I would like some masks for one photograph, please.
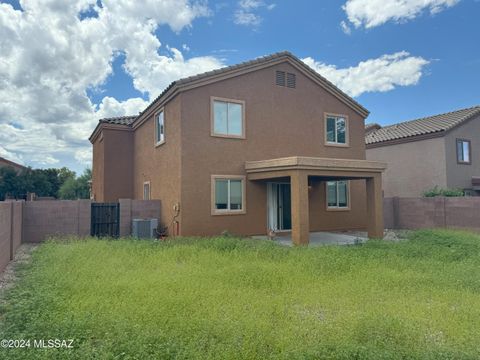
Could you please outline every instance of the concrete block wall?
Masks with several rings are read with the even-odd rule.
[[[463,198],[445,198],[445,225],[447,228],[472,229],[470,230],[480,231],[480,197],[467,197]]]
[[[154,218],[160,220],[160,207],[161,205],[159,200],[143,200],[119,199],[120,207],[120,236],[130,236],[132,229],[132,220],[135,219]]]
[[[0,202],[0,271],[3,270],[10,260],[12,260],[15,253],[21,243],[22,235],[22,208],[23,202],[11,201],[13,202]]]
[[[38,201],[26,202],[24,206],[23,227],[23,242],[41,242],[50,236],[65,235],[87,236],[90,234],[91,200],[60,200],[58,201]]]
[[[6,266],[21,243],[36,243],[41,242],[51,236],[67,235],[80,236],[89,236],[91,224],[91,200],[59,200],[57,201],[28,201],[0,202],[0,272]],[[120,236],[130,236],[132,219],[139,218],[155,218],[160,219],[160,200],[137,200],[121,199],[120,204]]]
[[[431,198],[384,198],[384,215],[386,228],[405,229],[440,228],[463,229],[480,231],[480,197],[435,197]]]

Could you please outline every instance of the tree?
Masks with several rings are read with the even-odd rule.
[[[0,200],[4,200],[7,195],[16,197],[18,193],[18,175],[16,171],[11,167],[0,167]]]
[[[34,192],[38,196],[54,196],[57,194],[54,192],[55,188],[53,188],[57,185],[55,181],[52,184],[52,175],[51,177],[52,172],[48,172],[47,170],[36,169],[29,171],[27,171],[25,176],[28,177],[24,180],[30,185],[28,192]]]
[[[86,169],[82,175],[78,178],[72,177],[68,177],[61,187],[59,191],[59,198],[64,199],[68,199],[72,200],[79,199],[86,199],[90,198],[90,189],[91,173],[91,169]]]
[[[25,198],[27,193],[34,193],[39,196],[59,197],[59,193],[60,189],[65,182],[70,179],[75,180],[76,174],[72,171],[65,167],[58,169],[53,168],[47,169],[34,169],[28,168],[19,173],[10,167],[2,167],[0,170],[0,200],[4,200],[7,195],[18,199]],[[78,190],[81,197],[85,197],[85,191]],[[88,179],[81,181],[86,182],[88,186]],[[82,190],[86,185],[82,185]]]

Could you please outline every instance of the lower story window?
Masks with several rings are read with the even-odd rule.
[[[327,181],[327,207],[333,209],[349,209],[349,181]]]
[[[150,182],[144,182],[143,187],[143,199],[146,200],[150,200]]]
[[[213,189],[212,193],[213,197],[213,213],[234,213],[243,212],[245,207],[244,193],[245,193],[244,189],[245,183],[244,177],[214,176],[212,178]]]

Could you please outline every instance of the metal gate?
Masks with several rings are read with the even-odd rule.
[[[113,237],[117,238],[119,235],[119,230],[120,208],[119,203],[91,203],[91,236],[102,237]]]

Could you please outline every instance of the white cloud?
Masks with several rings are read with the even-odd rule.
[[[162,46],[154,33],[158,26],[166,25],[176,32],[189,27],[195,18],[211,15],[204,1],[186,0],[145,0],[140,7],[135,1],[123,0],[102,0],[102,7],[97,6],[97,0],[78,0],[68,1],[46,0],[22,0],[22,11],[18,11],[8,4],[0,3],[0,101],[0,153],[14,160],[22,160],[29,165],[38,166],[57,164],[59,159],[71,158],[83,163],[91,146],[87,140],[98,119],[102,117],[139,113],[149,102],[137,97],[122,102],[107,96],[98,104],[93,104],[87,95],[87,89],[101,88],[112,72],[112,63],[117,53],[125,54],[124,70],[132,76],[134,87],[153,99],[173,80],[222,66],[222,62],[210,56],[185,59],[179,50]],[[80,19],[88,11],[89,17]],[[11,126],[12,121],[20,126]],[[163,55],[158,53],[165,48]]]
[[[127,100],[123,101],[119,101],[112,97],[107,96],[102,99],[102,101],[97,108],[96,115],[100,118],[115,117],[119,116],[134,115],[138,114],[140,111],[144,110],[149,103],[141,98],[131,98]]]
[[[156,48],[148,49],[135,47],[129,50],[125,66],[126,71],[132,76],[135,88],[143,92],[149,93],[152,97],[156,97],[169,83],[182,77],[196,74],[216,68],[224,66],[218,59],[210,56],[196,57],[185,60],[181,52],[177,49],[173,48],[169,48],[171,56],[164,56],[160,55],[156,52]]]
[[[340,25],[342,30],[345,34],[350,35],[351,33],[351,29],[345,21],[341,21]]]
[[[263,20],[262,16],[257,13],[261,8],[266,8],[269,12],[275,8],[276,4],[272,3],[268,4],[261,0],[240,0],[237,5],[237,9],[234,14],[234,20],[235,24],[240,25],[249,26],[255,28],[259,26]]]
[[[398,86],[407,86],[417,84],[421,77],[423,69],[430,62],[420,57],[411,56],[408,52],[403,51],[392,54],[382,56],[378,58],[366,60],[361,62],[356,66],[340,69],[335,66],[316,61],[310,57],[303,59],[305,63],[337,86],[348,94],[355,97],[367,92],[384,92],[392,90]]]
[[[83,149],[81,149],[77,150],[74,155],[75,159],[81,164],[86,165],[84,166],[91,167],[92,165],[92,160],[93,156],[91,147]]]
[[[362,26],[366,28],[370,28],[381,25],[389,21],[400,22],[413,19],[425,11],[429,11],[431,14],[435,14],[445,9],[455,5],[461,0],[348,0],[343,7],[350,22],[357,28]]]

